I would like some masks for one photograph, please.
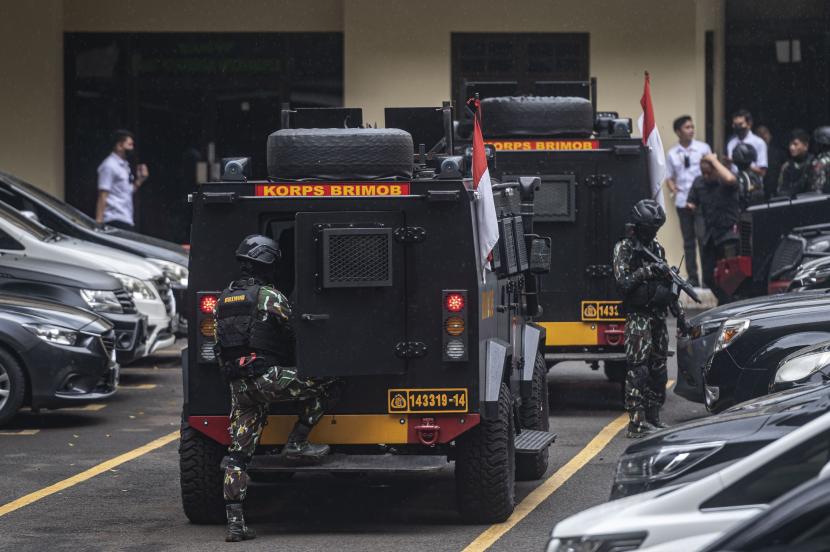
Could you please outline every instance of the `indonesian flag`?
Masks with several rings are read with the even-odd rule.
[[[483,137],[480,124],[481,118],[480,100],[474,99],[475,110],[472,155],[472,166],[473,188],[479,193],[476,202],[479,248],[479,263],[482,268],[482,275],[489,264],[490,255],[499,238],[498,225]]]
[[[666,161],[662,142],[656,125],[650,90],[650,73],[645,72],[644,92],[640,101],[643,112],[638,120],[638,124],[641,134],[643,144],[649,148],[648,155],[648,161],[652,198],[658,201],[660,205],[665,206],[662,191],[662,184],[665,178]]]

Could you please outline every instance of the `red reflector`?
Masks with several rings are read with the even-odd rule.
[[[464,298],[462,294],[456,293],[451,293],[446,296],[445,301],[446,307],[448,311],[453,312],[460,312],[464,308],[465,304]]]
[[[215,308],[218,300],[217,296],[211,295],[205,295],[200,298],[199,308],[201,312],[205,314],[213,314]]]

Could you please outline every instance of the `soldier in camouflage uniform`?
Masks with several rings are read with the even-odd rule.
[[[814,142],[820,150],[812,164],[811,184],[814,191],[822,193],[830,193],[830,126],[817,127],[814,133]]]
[[[231,446],[222,464],[228,525],[226,541],[235,542],[255,538],[255,532],[245,525],[242,504],[245,498],[248,480],[246,468],[254,453],[267,420],[270,404],[283,401],[295,403],[298,407],[298,419],[280,455],[288,462],[317,462],[329,452],[329,446],[308,443],[308,435],[324,413],[325,388],[328,382],[317,382],[299,377],[295,367],[295,337],[290,323],[291,307],[284,295],[266,283],[272,280],[281,255],[276,242],[264,236],[252,235],[243,240],[236,252],[244,277],[231,283],[219,296],[216,309],[216,331],[217,353],[230,386],[232,408],[230,416]]]
[[[665,260],[665,251],[655,238],[657,231],[665,221],[665,213],[660,205],[652,200],[640,200],[632,210],[628,236],[616,243],[613,254],[613,266],[616,282],[624,297],[623,306],[626,313],[625,346],[628,368],[625,384],[625,407],[629,414],[627,438],[643,437],[658,428],[668,427],[660,420],[660,409],[665,401],[667,377],[666,363],[668,348],[668,335],[666,323],[667,308],[677,316],[679,327],[686,328],[683,313],[672,289],[668,266],[664,263],[657,263],[642,251],[646,247],[657,257]]]

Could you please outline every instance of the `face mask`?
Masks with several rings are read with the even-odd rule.
[[[736,134],[740,137],[743,138],[748,134],[749,128],[747,127],[742,127],[738,125],[733,125],[733,129]]]
[[[637,226],[636,229],[636,234],[639,240],[644,243],[650,243],[656,236],[658,229],[653,227],[643,226]]]

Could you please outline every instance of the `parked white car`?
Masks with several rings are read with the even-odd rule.
[[[176,306],[169,282],[160,268],[142,258],[132,254],[73,238],[57,233],[35,221],[31,220],[0,200],[0,251],[40,259],[44,259],[107,272],[121,281],[124,287],[132,296],[138,312],[147,316],[148,331],[147,354],[174,344],[175,338]]]
[[[656,546],[674,541],[694,543],[695,548],[675,548],[689,551],[702,548],[730,527],[766,509],[771,502],[802,483],[819,475],[830,458],[830,412],[818,418],[747,457],[705,478],[687,485],[663,488],[614,501],[589,509],[564,520],[556,525],[547,548],[548,552],[586,552],[598,550],[633,550]]]

